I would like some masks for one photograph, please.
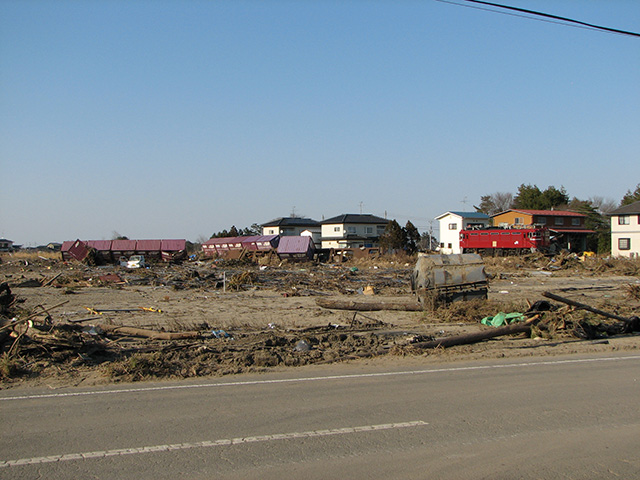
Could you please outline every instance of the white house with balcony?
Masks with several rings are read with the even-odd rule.
[[[464,229],[475,228],[485,228],[491,225],[491,220],[489,216],[483,213],[477,212],[471,212],[449,211],[435,218],[439,221],[440,235],[440,253],[449,254],[457,254],[461,253],[460,242],[460,231]]]
[[[636,258],[640,257],[640,200],[612,211],[608,214],[611,218],[611,248],[613,256]]]
[[[343,214],[338,216],[321,221],[321,240],[323,249],[362,248],[373,248],[379,246],[379,239],[386,229],[389,220],[369,214]]]

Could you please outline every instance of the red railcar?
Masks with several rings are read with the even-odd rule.
[[[542,227],[535,227],[531,228],[510,228],[506,229],[500,228],[475,229],[463,230],[460,233],[460,246],[463,253],[478,253],[486,255],[494,255],[499,256],[513,254],[518,254],[536,251],[540,251],[544,252],[548,250],[551,244],[549,230]]]

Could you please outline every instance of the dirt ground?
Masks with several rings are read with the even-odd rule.
[[[0,283],[7,282],[15,299],[4,315],[5,321],[21,324],[4,330],[0,368],[0,389],[24,385],[47,385],[53,388],[72,385],[233,374],[314,364],[337,364],[345,362],[387,362],[396,365],[483,358],[556,355],[638,349],[640,338],[637,334],[619,334],[613,327],[620,322],[552,302],[561,309],[542,314],[544,320],[527,335],[513,335],[447,348],[425,349],[414,346],[418,342],[493,328],[478,323],[483,317],[502,312],[524,312],[547,291],[625,317],[640,315],[640,262],[566,257],[549,260],[543,257],[487,259],[485,268],[490,277],[488,301],[461,302],[427,311],[378,310],[361,312],[322,308],[317,303],[318,299],[415,304],[409,281],[415,258],[385,259],[330,265],[303,264],[241,265],[231,262],[196,261],[177,265],[156,264],[146,269],[130,270],[117,266],[91,266],[38,256],[28,259],[5,255],[0,266]],[[185,339],[147,338],[119,330],[120,326],[133,327],[156,334],[186,332]]]

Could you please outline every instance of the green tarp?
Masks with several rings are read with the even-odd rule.
[[[516,312],[508,313],[500,312],[494,316],[489,316],[482,319],[480,323],[490,326],[499,327],[507,325],[516,322],[524,321],[525,317],[523,313]]]

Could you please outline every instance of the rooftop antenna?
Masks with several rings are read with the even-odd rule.
[[[364,204],[361,200],[359,203],[360,212],[361,216],[363,212],[363,206]]]
[[[293,205],[292,210],[290,216],[291,218],[295,218],[296,216],[295,209],[297,208],[294,206]]]
[[[465,196],[461,202],[465,207],[465,209],[466,209],[468,202],[467,196]]]

